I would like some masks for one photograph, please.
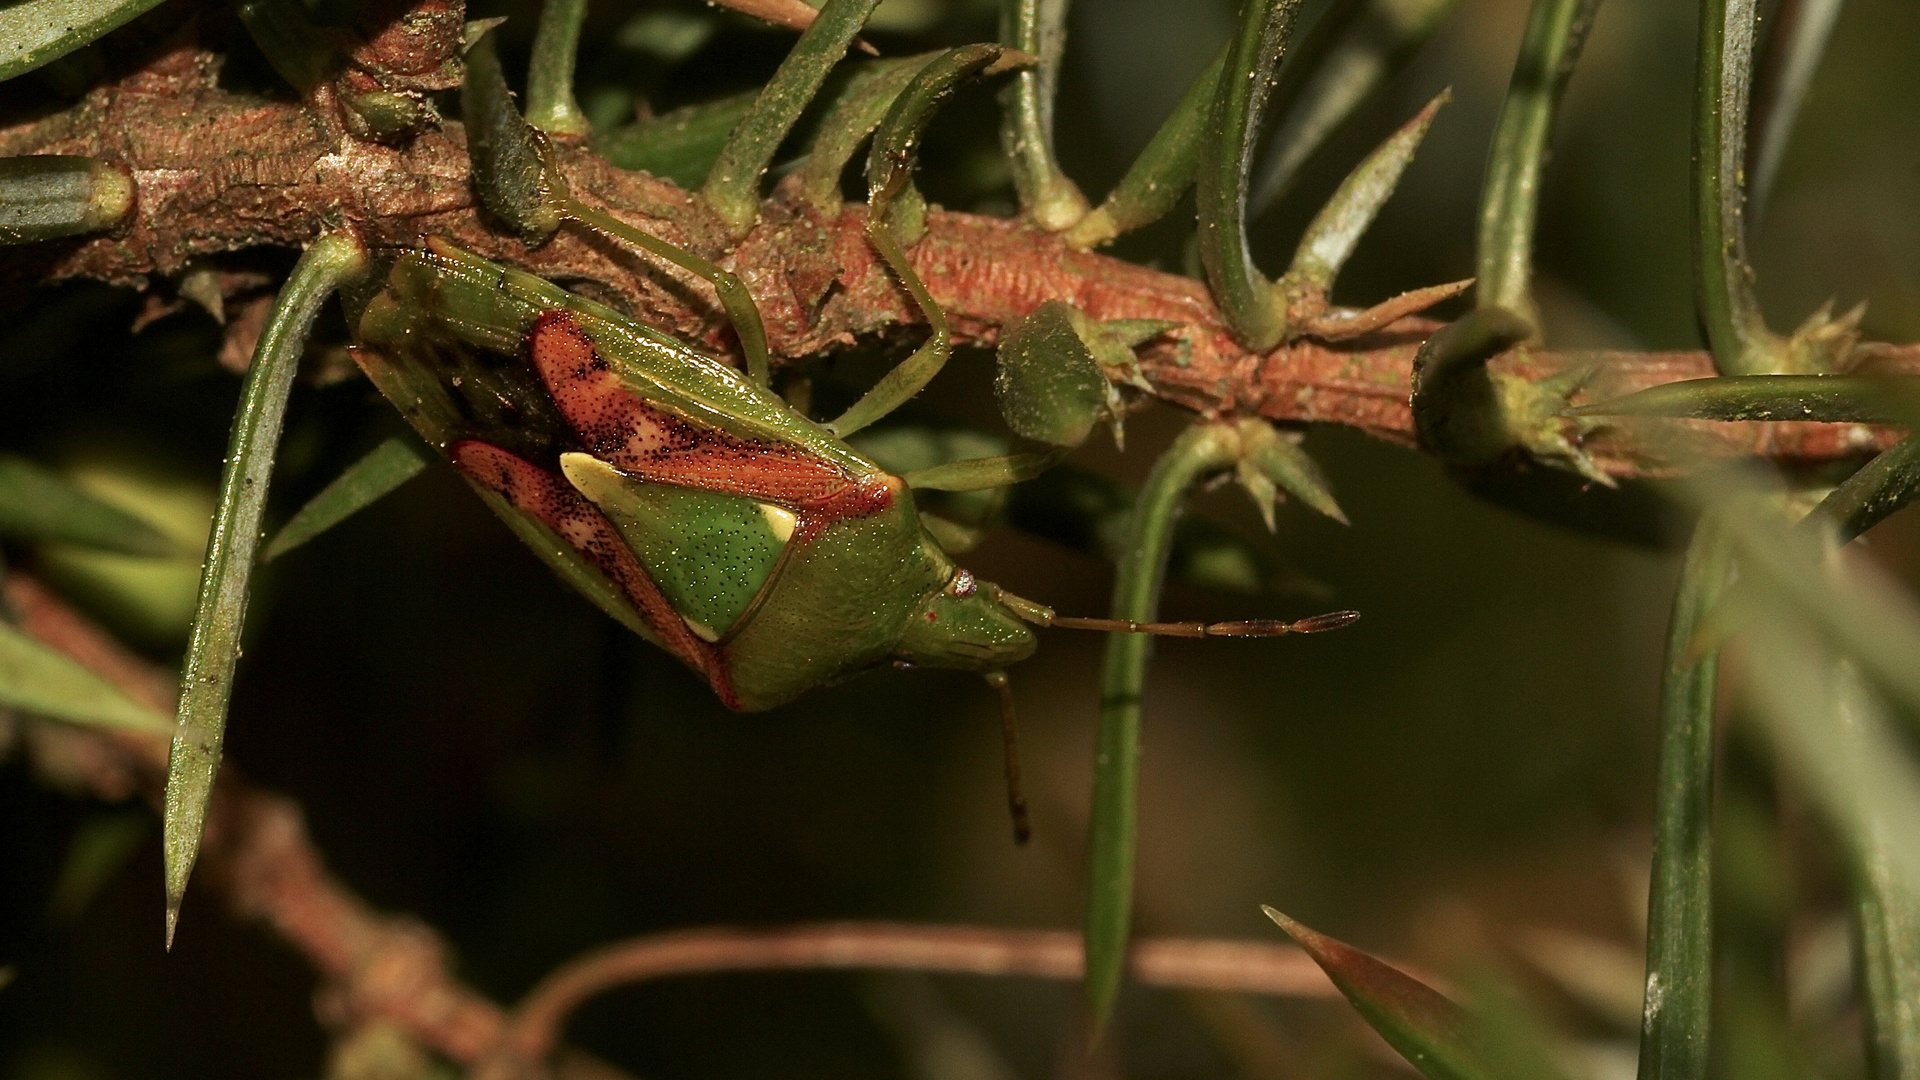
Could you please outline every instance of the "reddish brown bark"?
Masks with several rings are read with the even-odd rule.
[[[299,103],[238,97],[213,86],[216,58],[196,44],[191,22],[132,75],[98,89],[69,111],[0,130],[0,154],[64,153],[96,156],[126,168],[137,182],[137,209],[115,235],[14,249],[2,274],[16,282],[82,277],[135,286],[181,272],[195,257],[259,246],[301,246],[328,228],[350,227],[374,245],[410,246],[435,235],[623,306],[641,321],[723,347],[730,343],[721,309],[706,284],[569,226],[535,249],[490,226],[473,195],[462,129],[454,122],[391,147],[342,136]],[[1367,338],[1336,345],[1303,338],[1264,355],[1245,350],[1230,335],[1202,282],[1078,250],[1019,221],[936,211],[910,257],[962,341],[984,344],[1046,299],[1067,300],[1096,318],[1165,319],[1182,325],[1142,350],[1142,370],[1157,396],[1207,414],[1259,414],[1277,421],[1341,424],[1408,446],[1416,442],[1408,399],[1413,355],[1437,323],[1410,316]],[[736,243],[698,198],[661,179],[615,168],[580,146],[561,148],[561,168],[578,198],[740,273],[756,296],[776,357],[792,363],[922,320],[866,241],[858,205],[823,220],[784,189],[767,202],[761,223]],[[1845,425],[1692,424],[1683,439],[1690,451],[1810,460],[1858,456],[1889,444],[1891,433]],[[1713,373],[1705,353],[1583,355],[1521,350],[1495,359],[1493,369],[1537,378],[1574,364],[1598,364],[1579,402]],[[1589,432],[1584,449],[1612,476],[1631,477],[1670,472],[1674,426],[1642,422]],[[1892,362],[1920,364],[1910,349]]]

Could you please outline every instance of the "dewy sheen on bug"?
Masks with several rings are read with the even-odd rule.
[[[700,674],[729,708],[759,711],[889,662],[994,673],[1033,654],[1033,624],[1189,636],[1259,636],[1330,629],[1358,617],[1347,612],[1294,622],[1159,624],[1065,617],[977,579],[955,564],[920,522],[909,486],[722,361],[529,274],[496,265],[442,241],[382,254],[364,286],[347,297],[359,365],[429,443],[450,458],[492,508],[566,580],[611,615]]]

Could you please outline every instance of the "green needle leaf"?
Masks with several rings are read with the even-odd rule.
[[[534,127],[551,133],[567,135],[588,135],[592,127],[576,101],[573,84],[580,36],[587,8],[586,0],[544,0],[535,36],[527,79],[526,120]]]
[[[1920,378],[1883,375],[1743,375],[1665,383],[1624,397],[1571,409],[1573,415],[1637,415],[1727,421],[1801,421],[1912,425],[1920,420]]]
[[[1299,0],[1245,0],[1238,35],[1232,40],[1209,115],[1210,137],[1202,141],[1196,185],[1200,253],[1212,293],[1234,335],[1247,347],[1264,352],[1279,343],[1287,331],[1284,305],[1250,257],[1245,230],[1249,173],[1275,66],[1285,51]]]
[[[1773,34],[1789,34],[1788,40],[1770,40],[1759,76],[1751,126],[1759,136],[1751,157],[1750,204],[1757,218],[1764,210],[1785,149],[1845,0],[1799,0],[1785,19],[1776,14]]]
[[[1855,837],[1853,869],[1857,955],[1870,1080],[1909,1080],[1920,1075],[1920,890],[1900,871],[1894,846],[1900,840],[1882,821],[1874,820]],[[1852,664],[1841,664],[1836,671],[1837,711],[1847,730],[1885,727],[1883,706]]]
[[[158,0],[25,0],[7,5],[4,20],[0,20],[0,80],[11,79],[68,54],[157,6]]]
[[[1142,698],[1152,639],[1144,634],[1112,633],[1108,637],[1104,659],[1089,837],[1089,879],[1085,920],[1085,993],[1096,1031],[1105,1024],[1121,986],[1130,934],[1133,897]],[[1210,475],[1232,467],[1239,458],[1241,439],[1231,425],[1199,422],[1185,430],[1154,464],[1135,503],[1115,580],[1110,617],[1148,623],[1157,618],[1160,591],[1180,512],[1193,488]]]
[[[1784,343],[1768,329],[1753,288],[1755,276],[1748,260],[1744,225],[1746,141],[1754,34],[1758,15],[1757,0],[1700,0],[1692,165],[1695,279],[1699,312],[1718,369],[1728,375],[1768,373],[1783,370]]]
[[[179,554],[171,539],[149,523],[112,504],[96,498],[63,477],[28,460],[0,454],[0,533],[26,540],[70,543],[133,556],[160,557]]]
[[[82,725],[162,735],[173,733],[173,720],[129,696],[71,658],[30,637],[11,624],[0,622],[0,704],[42,716]]]
[[[365,274],[367,261],[363,244],[348,233],[324,234],[305,252],[282,289],[253,357],[236,414],[184,669],[178,724],[172,743],[164,801],[163,839],[167,896],[166,933],[169,948],[187,882],[197,855],[215,776],[221,757],[225,723],[266,496],[295,372],[313,322],[326,298],[342,284]]]
[[[690,190],[699,186],[709,174],[727,140],[758,96],[756,90],[716,100],[690,105],[644,121],[638,122],[593,140],[593,149],[610,163],[624,169],[641,170]]]
[[[133,204],[134,188],[128,176],[104,162],[81,156],[35,155],[0,159],[0,245],[9,245],[83,234],[113,227],[125,216]]]
[[[1374,1030],[1424,1076],[1434,1080],[1492,1080],[1494,1073],[1471,1034],[1472,1024],[1467,1014],[1449,999],[1374,956],[1312,930],[1271,907],[1262,905],[1262,911],[1308,953]]]
[[[1849,542],[1908,504],[1920,493],[1920,436],[1910,435],[1907,439],[1877,456],[1828,494],[1809,516],[1809,520],[1826,523],[1836,531],[1839,544]]]
[[[700,194],[735,233],[743,233],[758,217],[760,180],[789,131],[866,22],[880,0],[827,0],[813,24],[807,28],[726,142]]]
[[[351,465],[297,512],[266,546],[260,560],[264,564],[307,542],[396,489],[423,470],[434,456],[416,440],[397,435],[386,440]]]
[[[1593,21],[1599,0],[1534,0],[1495,134],[1481,199],[1477,297],[1482,304],[1504,307],[1538,323],[1531,291],[1532,248],[1542,176],[1557,109]]]
[[[1671,615],[1659,714],[1660,728],[1648,917],[1646,982],[1638,1080],[1704,1080],[1707,1066],[1711,1015],[1714,722],[1718,653],[1697,656],[1691,647],[1698,628],[1727,582],[1732,555],[1712,518],[1703,516],[1688,551]]]
[[[1023,212],[1045,231],[1057,232],[1070,227],[1088,212],[1088,202],[1075,184],[1064,174],[1055,158],[1053,140],[1053,111],[1058,89],[1058,76],[1064,45],[1068,0],[1002,0],[1000,38],[1008,47],[1036,58],[1034,65],[1019,71],[1000,95],[1002,109],[1001,142],[1013,172],[1013,178]]]

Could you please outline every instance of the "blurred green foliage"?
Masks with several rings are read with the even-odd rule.
[[[1070,927],[1077,919],[1099,641],[1057,633],[1016,673],[1037,837],[1027,850],[1006,843],[993,700],[974,678],[882,671],[765,716],[728,715],[688,673],[561,589],[444,467],[262,570],[227,745],[249,775],[300,800],[320,848],[356,892],[444,931],[466,979],[505,1002],[574,953],[626,935],[691,924],[867,917]],[[1273,939],[1262,901],[1345,940],[1442,970],[1546,928],[1633,958],[1641,945],[1655,702],[1675,556],[1566,533],[1474,501],[1429,460],[1341,430],[1309,435],[1353,526],[1283,505],[1272,541],[1242,495],[1224,490],[1199,499],[1193,518],[1293,566],[1366,619],[1338,635],[1259,642],[1162,642],[1147,695],[1138,915],[1142,931]],[[160,953],[158,847],[143,843],[113,860],[133,821],[35,784],[16,753],[0,771],[0,963],[0,1078],[26,1080],[321,1076],[330,1050],[312,1019],[312,972],[263,930],[236,928],[216,903],[189,904],[174,954]],[[1561,347],[1697,348],[1685,202],[1693,12],[1667,0],[1609,0],[1573,78],[1543,197],[1535,289],[1549,341]],[[131,331],[140,298],[100,286],[62,284],[0,315],[0,449],[66,467],[76,482],[198,550],[239,380],[217,364],[220,327],[192,306]],[[678,979],[596,999],[570,1028],[574,1041],[646,1077],[922,1077],[928,1015],[976,1035],[1011,1076],[1071,1075],[1074,986],[936,978],[909,990],[846,975],[778,975]],[[1752,241],[1762,299],[1775,326],[1792,326],[1826,299],[1866,300],[1868,338],[1920,339],[1920,7],[1904,0],[1848,4]],[[1338,301],[1358,304],[1471,273],[1480,175],[1527,6],[1522,0],[1465,0],[1455,18],[1250,229],[1256,259],[1274,269],[1349,166],[1444,85],[1456,96],[1339,280]],[[1758,754],[1736,755],[1720,841],[1720,905],[1730,916],[1725,1077],[1801,1060],[1831,1076],[1860,1076],[1857,1046],[1825,1036],[1847,1009],[1803,1002],[1843,890],[1837,857]],[[1078,0],[1070,30],[1057,137],[1063,167],[1097,201],[1230,32],[1227,0]],[[578,99],[603,130],[759,85],[793,39],[685,0],[601,0],[588,9]],[[1127,989],[1110,1050],[1130,1077],[1396,1077],[1340,1001],[1259,1001],[1242,1017],[1292,1051],[1291,1072],[1266,1066],[1193,997]],[[196,563],[12,546],[7,550],[160,661],[176,661],[192,606]],[[296,389],[272,509],[282,520],[398,424],[362,381]],[[917,180],[931,202],[989,213],[1012,207],[990,87],[963,91],[930,129]],[[966,557],[978,575],[1073,614],[1102,610],[1110,565],[1097,549],[1003,526]],[[888,0],[868,34],[890,56],[992,36],[992,3]],[[1634,1035],[1534,966],[1525,987],[1600,1078],[1630,1075]],[[987,356],[961,353],[906,421],[996,432]],[[1111,483],[1136,484],[1183,419],[1159,406],[1129,418],[1124,455],[1096,436],[1072,462]],[[1161,608],[1172,619],[1303,615],[1325,601],[1209,588],[1175,579]],[[1124,258],[1181,267],[1191,216],[1178,214],[1115,245]],[[1874,532],[1874,556],[1910,581],[1920,565],[1920,532],[1907,514]],[[510,80],[524,69],[536,6],[490,2],[472,13],[510,15],[500,34]],[[71,64],[31,76],[34,95],[70,95]],[[233,78],[265,68],[237,42]],[[1018,492],[997,513],[1021,525]]]

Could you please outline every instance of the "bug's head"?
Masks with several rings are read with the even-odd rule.
[[[1032,629],[998,599],[998,589],[982,586],[966,569],[956,568],[944,587],[930,596],[923,608],[910,619],[895,645],[894,659],[916,665],[976,671],[996,670],[1028,658],[1038,645]]]

